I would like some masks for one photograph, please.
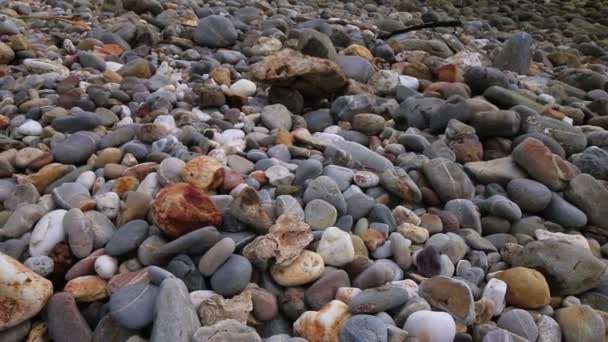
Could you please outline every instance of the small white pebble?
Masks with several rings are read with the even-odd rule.
[[[104,279],[108,279],[112,277],[117,272],[118,268],[118,261],[114,258],[110,256],[106,255],[102,255],[96,259],[94,266],[96,274]]]

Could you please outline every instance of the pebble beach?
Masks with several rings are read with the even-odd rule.
[[[589,0],[351,0],[105,0],[0,0],[0,342],[608,342],[608,2]]]

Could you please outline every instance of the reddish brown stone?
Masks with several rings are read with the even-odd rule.
[[[129,272],[121,273],[112,276],[108,282],[107,287],[107,291],[110,296],[114,293],[121,288],[131,285],[149,282],[149,279],[147,269],[144,269],[133,272]]]
[[[132,176],[124,176],[115,180],[115,183],[113,184],[112,191],[118,194],[122,199],[127,192],[136,190],[139,184],[139,180]]]
[[[208,225],[216,226],[222,224],[222,214],[215,206],[213,202],[204,193],[188,183],[178,183],[169,186],[161,190],[156,197],[152,205],[152,212],[155,223],[166,235],[172,238],[178,237],[201,227]]]
[[[244,182],[243,178],[238,172],[234,171],[230,171],[225,174],[222,186],[222,188],[224,192],[228,192],[235,188],[238,185]]]
[[[453,64],[446,64],[439,68],[437,71],[438,80],[441,82],[463,82],[464,78],[462,70],[457,66]]]
[[[75,262],[75,259],[71,252],[69,245],[64,240],[56,245],[51,253],[50,257],[53,259],[54,263],[53,273],[51,274],[49,278],[54,284],[55,288],[63,288],[65,281],[65,275]]]
[[[429,85],[424,91],[424,96],[432,96],[446,98],[446,99],[453,95],[459,95],[465,98],[469,98],[471,93],[470,88],[466,84],[462,83],[435,82]]]
[[[158,167],[158,164],[153,162],[147,162],[145,163],[141,163],[128,168],[123,172],[122,176],[130,176],[134,177],[138,180],[141,181],[149,174],[156,171]]]
[[[104,248],[96,250],[87,257],[79,261],[75,264],[66,272],[65,277],[68,281],[81,276],[93,274],[94,272],[94,265],[96,260],[99,256],[104,255]]]
[[[215,159],[207,156],[201,156],[189,161],[182,170],[181,175],[183,180],[201,190],[215,190],[223,183],[225,172],[222,164]]]
[[[481,161],[483,158],[483,145],[475,134],[468,134],[459,137],[448,142],[448,146],[453,150],[456,156],[456,159],[458,162],[463,164],[468,162]]]

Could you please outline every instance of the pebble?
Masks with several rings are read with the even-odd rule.
[[[456,334],[456,324],[452,316],[444,312],[434,312],[426,310],[421,310],[413,313],[408,317],[403,328],[414,336],[415,336],[439,342],[446,342],[453,341]]]
[[[197,329],[201,327],[201,323],[195,310],[190,300],[186,286],[181,280],[174,278],[169,278],[164,280],[161,284],[155,309],[156,313],[151,334],[150,341],[162,341],[171,340],[188,342],[192,337]]]
[[[76,305],[76,301],[70,293],[62,292],[52,296],[47,305],[48,325],[48,334],[53,341],[89,340],[92,340],[92,332],[88,324]]]
[[[135,284],[123,287],[111,295],[109,303],[109,314],[122,326],[128,329],[137,330],[147,326],[154,320],[154,309],[156,305],[156,301],[160,291],[158,287],[150,284]]]
[[[388,340],[388,333],[384,323],[382,320],[374,316],[366,315],[354,315],[343,323],[340,332],[340,342],[363,341],[370,341],[379,342]]]
[[[2,315],[0,319],[0,330],[4,331],[9,328],[14,327],[28,320],[38,314],[44,307],[53,294],[53,285],[50,281],[31,270],[13,258],[3,253],[0,253],[0,264],[2,271],[0,275],[0,286],[3,290],[3,297],[6,304],[6,315]]]
[[[353,261],[355,257],[355,252],[352,241],[349,234],[336,227],[330,227],[325,229],[317,247],[317,253],[322,257],[325,264],[332,266],[343,266]]]
[[[212,289],[217,293],[225,297],[229,297],[239,293],[248,285],[252,272],[252,266],[248,259],[239,255],[232,255],[214,272],[210,282]]]
[[[362,1],[329,3],[309,1],[259,3],[234,1],[202,7],[186,2],[177,6],[148,1],[105,1],[93,17],[89,4],[10,2],[2,3],[0,58],[1,65],[0,138],[0,252],[31,269],[27,275],[46,277],[55,288],[39,292],[59,300],[36,302],[34,314],[26,318],[13,309],[4,318],[17,324],[1,329],[0,340],[162,340],[343,341],[376,340],[491,341],[603,339],[604,294],[608,191],[607,76],[602,2],[579,7],[565,1],[503,3],[478,6],[431,0],[423,8],[410,2]],[[461,26],[435,28],[441,37],[423,29],[397,34],[408,27],[459,20]],[[123,316],[111,306],[115,296],[131,286],[141,287],[125,296]],[[28,301],[31,293],[9,292],[8,298]],[[0,278],[13,279],[18,276],[10,266]]]

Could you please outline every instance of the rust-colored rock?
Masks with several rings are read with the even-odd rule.
[[[288,265],[299,256],[303,249],[311,243],[314,238],[310,226],[301,219],[295,216],[289,215],[281,215],[273,226],[270,227],[268,234],[258,237],[243,248],[243,255],[256,264],[264,264],[273,258],[278,265],[284,266]]]
[[[217,226],[222,223],[222,215],[208,196],[193,186],[187,183],[177,183],[162,189],[157,195],[152,205],[152,212],[155,223],[168,237],[175,238],[197,229],[208,225]]]
[[[513,149],[512,156],[517,165],[524,169],[532,178],[542,183],[554,191],[559,191],[564,189],[568,182],[572,179],[579,173],[577,168],[554,153],[539,140],[532,138],[527,138]]]
[[[145,163],[141,163],[128,168],[123,172],[122,176],[130,176],[134,177],[140,181],[142,181],[148,174],[156,171],[158,167],[158,164],[153,162],[147,162]]]
[[[182,170],[181,175],[183,180],[201,190],[215,190],[221,185],[224,179],[225,173],[223,166],[220,162],[213,158],[206,156],[201,156],[189,161]]]
[[[60,164],[49,164],[42,168],[36,173],[25,176],[17,176],[17,181],[19,184],[30,183],[34,185],[41,194],[45,193],[45,190],[47,186],[73,169],[69,167],[71,166]]]
[[[308,311],[301,315],[294,323],[293,327],[295,332],[300,336],[305,338],[310,342],[329,342],[338,341],[339,332],[344,322],[351,316],[348,305],[338,300],[334,300],[323,306],[320,311]]]
[[[469,162],[481,161],[483,158],[483,146],[476,134],[467,134],[458,137],[452,140],[448,140],[448,147],[454,151],[456,157],[456,161],[463,164]]]
[[[347,84],[347,79],[339,66],[334,62],[327,59],[305,56],[299,52],[289,49],[284,49],[276,53],[265,58],[262,62],[254,64],[251,69],[252,77],[260,82],[267,83],[273,86],[282,87],[290,87],[299,91],[304,96],[328,97],[341,91]]]
[[[75,278],[69,281],[64,287],[64,291],[70,293],[74,297],[77,302],[90,302],[100,300],[108,297],[107,290],[107,281],[97,276],[90,275]]]
[[[122,198],[124,198],[127,192],[132,191],[136,191],[139,184],[139,180],[132,176],[124,176],[116,179],[114,185],[113,183],[112,191],[118,194]]]

